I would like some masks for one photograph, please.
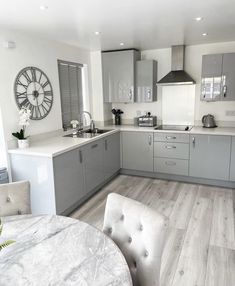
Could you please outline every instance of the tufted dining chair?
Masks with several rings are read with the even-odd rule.
[[[160,286],[160,276],[161,258],[166,237],[166,232],[168,224],[168,219],[154,210],[138,202],[114,193],[108,195],[106,206],[104,219],[103,232],[109,236],[118,246],[124,255],[129,266],[134,286]]]
[[[29,182],[25,181],[20,181],[22,182],[18,182],[6,184],[1,184],[0,187],[0,217],[2,216],[6,216],[22,214],[29,214],[31,213],[30,204],[30,187]]]

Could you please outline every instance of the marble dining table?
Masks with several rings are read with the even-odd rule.
[[[81,221],[66,217],[45,215],[43,216],[21,215],[17,216],[12,216],[2,218],[3,226],[2,233],[0,237],[0,243],[8,239],[16,241],[0,251],[0,286],[38,286],[44,286],[48,285],[53,286],[65,285],[88,286],[104,286],[108,285],[117,286],[131,286],[132,282],[128,266],[121,252],[114,242],[107,236],[99,230]]]

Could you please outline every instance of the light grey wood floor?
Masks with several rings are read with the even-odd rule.
[[[170,225],[164,250],[162,259],[161,280],[161,286],[235,286],[235,237],[234,231],[235,201],[235,190],[206,186],[160,180],[131,176],[119,175],[86,203],[70,216],[81,220],[102,229],[103,219],[106,200],[107,195],[111,192],[115,192],[127,197],[137,200],[155,209],[170,218]]]

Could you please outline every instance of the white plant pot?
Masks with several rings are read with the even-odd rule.
[[[18,139],[18,148],[20,149],[24,149],[29,147],[29,139],[21,139],[23,140]]]

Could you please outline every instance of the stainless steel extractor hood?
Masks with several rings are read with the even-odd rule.
[[[175,46],[172,46],[172,52],[171,67],[171,71],[165,76],[160,80],[157,83],[157,85],[188,85],[195,84],[195,82],[190,75],[185,72],[184,69],[184,52],[185,46],[183,45],[179,45]]]

